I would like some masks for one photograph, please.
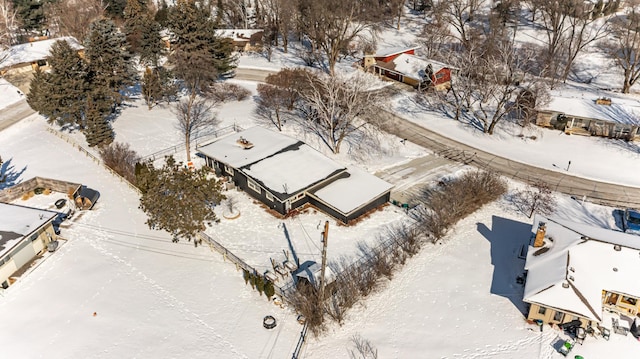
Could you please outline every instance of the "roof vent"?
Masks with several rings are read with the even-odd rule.
[[[616,244],[615,246],[614,244],[614,250],[617,251],[621,251],[621,246]]]
[[[567,282],[563,282],[562,285],[563,288],[569,288],[569,283]]]
[[[573,276],[569,276],[569,280],[574,281],[575,281],[574,277]]]
[[[616,272],[618,272],[618,268],[617,267],[613,267],[613,271]]]
[[[582,236],[581,239],[583,240],[587,240],[592,239],[590,237],[586,236]]]
[[[570,267],[569,269],[571,272],[575,272],[575,271],[574,267]]]
[[[243,137],[241,136],[237,141],[237,142],[242,148],[247,149],[251,149],[253,146],[253,144],[249,141]]]

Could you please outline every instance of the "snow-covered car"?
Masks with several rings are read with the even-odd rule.
[[[626,233],[631,233],[640,234],[640,211],[635,209],[629,209],[629,208],[624,211],[623,220],[623,227]]]

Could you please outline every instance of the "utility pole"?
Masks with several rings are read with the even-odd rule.
[[[323,242],[322,261],[320,280],[319,297],[319,304],[321,304],[324,300],[325,273],[326,269],[326,258],[328,238],[329,220],[325,222],[324,230],[322,233]]]

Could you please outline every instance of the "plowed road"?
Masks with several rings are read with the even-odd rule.
[[[385,131],[429,149],[446,158],[480,168],[497,172],[502,175],[528,183],[539,181],[546,182],[553,190],[573,196],[580,201],[584,198],[588,201],[595,203],[618,207],[640,207],[640,188],[609,183],[574,176],[569,172],[553,171],[514,161],[507,158],[495,155],[467,145],[429,130],[387,111],[383,127]],[[244,68],[237,68],[235,78],[245,80],[262,81],[272,72],[268,70]]]
[[[553,190],[576,197],[579,201],[584,198],[588,201],[601,204],[619,207],[640,207],[640,188],[608,183],[574,176],[569,172],[558,172],[540,168],[523,163],[513,161],[507,158],[491,154],[436,133],[404,119],[392,113],[386,112],[386,119],[383,127],[385,131],[429,149],[441,156],[449,159],[499,173],[505,176],[529,183],[536,181],[546,182]],[[5,109],[0,112],[0,130],[5,128],[34,113],[24,100]],[[256,81],[263,81],[272,71],[261,69],[237,68],[235,78],[243,80]]]

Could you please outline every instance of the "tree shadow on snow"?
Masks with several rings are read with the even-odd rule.
[[[11,187],[21,182],[20,179],[21,175],[26,171],[27,167],[24,167],[20,170],[16,170],[14,166],[11,163],[12,159],[4,161],[0,167],[0,190]]]
[[[530,237],[531,229],[531,224],[516,221],[496,216],[492,216],[491,230],[484,223],[477,223],[477,230],[491,243],[491,262],[494,267],[493,276],[490,293],[509,299],[518,310],[526,317],[526,305],[523,301],[524,284],[518,284],[518,277],[523,277],[525,260],[519,257],[523,245],[527,245]]]

